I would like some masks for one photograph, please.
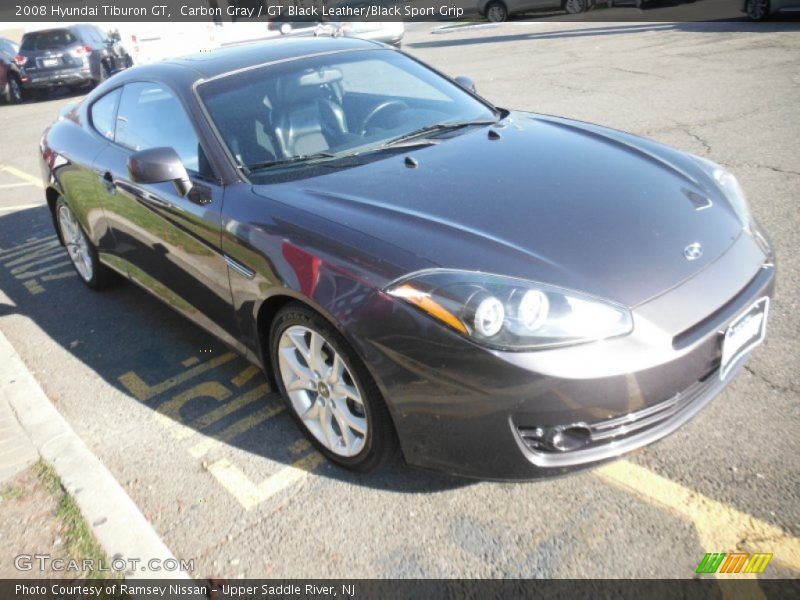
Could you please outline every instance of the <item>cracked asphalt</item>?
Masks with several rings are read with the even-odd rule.
[[[361,577],[691,577],[705,552],[774,552],[764,577],[800,575],[800,348],[800,258],[800,212],[800,37],[796,23],[631,24],[553,22],[470,28],[433,36],[430,25],[410,25],[403,49],[450,75],[472,75],[480,93],[500,106],[568,116],[637,133],[719,162],[737,174],[757,217],[769,233],[778,256],[778,292],[771,307],[767,339],[735,382],[688,424],[666,440],[604,468],[557,479],[513,484],[470,482],[413,470],[399,464],[369,476],[353,476],[318,460],[274,400],[261,375],[202,332],[130,284],[100,295],[82,289],[52,242],[52,229],[35,179],[38,136],[60,106],[80,97],[59,97],[0,110],[0,326],[66,419],[125,487],[178,558],[195,559],[194,576]]]

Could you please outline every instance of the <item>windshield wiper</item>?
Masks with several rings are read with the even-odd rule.
[[[295,156],[284,159],[268,161],[244,165],[241,166],[249,172],[279,166],[281,166],[327,158],[333,158],[338,155],[328,152],[319,152],[315,153]]]
[[[487,125],[496,123],[497,121],[493,119],[474,119],[470,120],[458,121],[440,123],[429,125],[397,137],[387,141],[380,147],[388,147],[400,144],[407,141],[434,133],[439,133],[454,130],[472,125]]]

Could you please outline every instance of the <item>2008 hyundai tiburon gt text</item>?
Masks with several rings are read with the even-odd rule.
[[[298,38],[230,48],[131,69],[102,84],[49,128],[40,144],[47,198],[58,233],[82,281],[95,290],[129,278],[230,345],[269,373],[300,428],[331,461],[355,470],[375,469],[398,445],[408,463],[481,478],[531,478],[612,458],[665,436],[690,419],[733,378],[764,335],[775,270],[772,254],[733,175],[714,163],[629,134],[573,120],[496,108],[478,95],[467,77],[453,80],[395,49],[356,39]]]

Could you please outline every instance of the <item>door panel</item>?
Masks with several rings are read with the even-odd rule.
[[[198,173],[205,163],[196,135],[178,100],[162,86],[150,82],[125,85],[117,114],[115,141],[104,150],[96,164],[96,174],[100,186],[103,206],[116,242],[110,261],[125,269],[131,278],[170,305],[230,344],[239,347],[226,264],[220,249],[221,233],[221,216],[224,188],[209,181]],[[143,184],[131,181],[126,162],[134,151],[167,145],[174,147],[190,171],[193,187],[188,196],[181,196],[172,182]]]
[[[103,153],[101,159],[104,171],[98,174],[103,196],[103,204],[116,240],[113,261],[127,270],[130,277],[174,308],[230,343],[235,343],[237,328],[233,322],[232,303],[226,264],[220,249],[220,224],[223,189],[197,179],[193,180],[194,188],[187,197],[181,197],[171,182],[145,185],[130,181],[127,170],[127,160],[130,152],[111,144]]]

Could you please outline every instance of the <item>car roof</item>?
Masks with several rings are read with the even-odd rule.
[[[74,24],[70,24],[68,25],[50,27],[39,29],[27,31],[23,34],[23,39],[27,36],[40,34],[52,32],[57,31],[62,31],[66,30],[71,31],[77,26]]]
[[[187,69],[196,73],[198,79],[206,79],[234,71],[278,61],[289,60],[322,53],[330,53],[362,49],[373,49],[385,47],[380,43],[353,38],[335,37],[314,37],[308,36],[277,39],[226,46],[219,48],[153,64],[152,68],[165,70],[179,68]]]

